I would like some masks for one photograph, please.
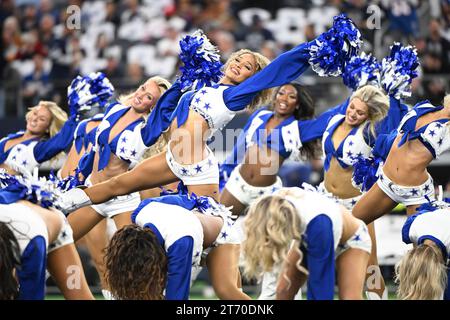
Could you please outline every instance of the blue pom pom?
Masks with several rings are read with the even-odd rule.
[[[388,94],[398,99],[411,96],[411,83],[414,78],[418,76],[418,70],[419,62],[416,48],[412,46],[408,46],[404,47],[401,43],[395,43],[391,47],[391,51],[389,55],[383,59],[382,64],[381,76],[382,82],[381,82],[384,89]]]
[[[343,71],[346,63],[354,56],[358,54],[362,43],[361,34],[352,21],[343,14],[334,17],[333,26],[326,32],[322,34],[314,41],[309,46],[309,51],[310,57],[309,62],[315,72],[320,76],[339,76]]]
[[[371,158],[357,157],[355,161],[352,166],[353,166],[352,184],[363,192],[367,191],[375,184],[378,179],[378,170],[380,165],[383,161],[383,159],[370,157]]]
[[[213,46],[201,30],[198,30],[191,35],[186,36],[179,42],[181,51],[179,56],[184,65],[180,67],[181,75],[180,79],[182,90],[184,91],[194,86],[194,89],[198,89],[204,86],[210,86],[219,81],[222,75],[220,57],[217,48]]]
[[[367,55],[363,52],[360,56],[353,56],[350,60],[345,66],[342,76],[344,84],[352,90],[356,90],[360,87],[367,85],[372,85],[380,87],[380,74],[381,64],[371,54]]]
[[[48,180],[44,178],[36,178],[29,176],[14,176],[10,175],[5,172],[0,172],[0,185],[2,189],[0,191],[0,203],[6,204],[18,202],[18,200],[26,200],[39,205],[42,207],[46,208],[55,206],[61,193],[57,186],[59,181],[53,176]]]
[[[83,77],[77,76],[68,88],[68,102],[71,115],[77,114],[81,111],[90,110],[91,106],[95,105],[99,105],[100,107],[104,107],[114,92],[114,88],[107,77],[102,72],[92,73]]]

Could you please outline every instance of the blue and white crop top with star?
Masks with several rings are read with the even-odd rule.
[[[88,146],[95,143],[96,127],[87,132],[87,127],[90,122],[102,121],[104,114],[100,113],[88,119],[86,119],[80,122],[77,127],[74,134],[74,143],[76,150],[79,155],[82,149],[87,150]]]
[[[430,152],[434,159],[438,157],[444,152],[450,149],[450,133],[449,118],[438,119],[421,127],[416,130],[416,125],[419,118],[428,113],[438,111],[444,108],[441,106],[434,106],[427,100],[426,100],[415,105],[412,110],[405,115],[398,127],[398,133],[403,134],[398,146],[400,147],[408,141],[418,139]]]
[[[111,153],[130,164],[130,168],[134,167],[141,159],[145,151],[155,143],[159,137],[171,125],[171,116],[181,95],[181,88],[180,84],[177,80],[160,98],[146,121],[142,118],[138,119],[130,124],[110,141],[110,131],[119,120],[131,108],[116,102],[110,104],[101,122],[96,130],[95,142],[94,146],[90,152],[84,155],[80,161],[79,168],[84,177],[87,177],[92,171],[95,153],[99,153],[99,159],[98,170],[101,171],[108,165]]]
[[[323,152],[325,156],[324,165],[326,172],[329,168],[332,158],[336,158],[339,164],[343,168],[347,168],[355,163],[358,157],[368,158],[372,153],[372,149],[375,145],[376,139],[371,133],[368,125],[361,125],[352,129],[346,137],[342,140],[337,149],[334,146],[332,139],[334,132],[345,119],[345,114],[349,101],[347,99],[347,105],[337,114],[330,119],[323,135],[322,142]],[[389,133],[397,127],[401,120],[408,110],[407,106],[403,104],[398,100],[390,96],[390,106],[387,116],[375,126],[375,132],[376,136]]]
[[[219,84],[209,87],[205,87],[197,91],[190,91],[184,94],[180,100],[174,115],[177,119],[178,126],[183,125],[187,120],[189,109],[195,110],[206,120],[211,130],[211,137],[215,131],[223,128],[226,124],[232,120],[237,112],[245,109],[260,91],[287,83],[297,79],[309,66],[309,62],[308,43],[304,43],[287,52],[282,54],[271,62],[263,69],[250,77],[238,85],[223,85]]]
[[[69,147],[72,142],[77,123],[76,117],[70,117],[58,133],[49,139],[35,138],[23,141],[15,145],[9,149],[5,150],[6,143],[10,140],[18,138],[24,135],[25,131],[21,131],[14,134],[11,134],[0,140],[0,164],[4,163],[16,171],[22,174],[32,173],[34,168],[38,167],[42,163],[52,158]]]
[[[309,274],[307,282],[308,289],[307,296],[307,300],[332,300],[334,296],[335,272],[335,252],[341,240],[343,227],[342,208],[332,200],[318,193],[298,188],[289,188],[294,190],[299,196],[285,196],[296,208],[301,221],[302,244],[301,245],[305,252],[304,258]]]

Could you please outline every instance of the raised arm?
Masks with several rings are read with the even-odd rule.
[[[288,83],[298,78],[309,66],[308,59],[310,58],[309,51],[309,43],[304,43],[280,55],[270,63],[263,69],[244,81],[238,85],[227,88],[223,93],[224,101],[228,108],[235,111],[244,109],[260,91]]]
[[[180,82],[176,81],[160,98],[157,103],[155,107],[150,114],[147,121],[145,126],[141,129],[141,133],[142,139],[145,145],[149,147],[154,144],[162,133],[166,131],[169,127],[171,123],[172,119],[172,113],[176,108],[179,100],[182,95],[181,86]]]
[[[301,143],[305,143],[316,139],[322,137],[327,127],[329,122],[332,117],[338,114],[345,114],[347,108],[350,100],[350,97],[341,104],[324,112],[318,117],[316,119],[302,120],[298,121],[298,125]]]
[[[67,149],[71,144],[73,140],[74,136],[74,132],[77,126],[77,121],[75,116],[71,116],[66,122],[60,131],[56,135],[49,139],[44,141],[40,141],[34,148],[33,153],[35,158],[38,163],[44,162],[52,158],[61,152]]]

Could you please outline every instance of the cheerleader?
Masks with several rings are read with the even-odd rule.
[[[367,223],[370,223],[390,211],[400,203],[404,204],[407,208],[407,214],[411,215],[419,205],[434,199],[434,188],[433,181],[427,170],[428,165],[441,154],[445,151],[450,149],[450,95],[446,95],[442,106],[435,106],[427,101],[420,102],[409,112],[404,116],[397,130],[388,137],[384,144],[389,144],[390,148],[383,147],[388,153],[385,162],[379,170],[378,180],[360,200],[354,208],[353,214]]]
[[[31,108],[26,115],[26,129],[10,135],[0,140],[0,167],[6,170],[11,174],[30,174],[42,163],[56,156],[62,151],[66,150],[72,144],[73,135],[78,122],[78,116],[77,111],[71,111],[71,116],[67,120],[67,115],[56,103],[48,101],[40,101],[38,105]]]
[[[222,244],[232,236],[231,227],[232,223],[230,213],[224,207],[217,204],[212,198],[191,196],[185,195],[168,195],[157,198],[144,200],[132,215],[132,220],[137,225],[129,225],[116,232],[107,248],[105,258],[107,283],[114,299],[154,299],[185,300],[189,298],[190,287],[193,279],[192,271],[199,268],[204,249]]]
[[[299,188],[284,188],[272,195],[261,198],[252,204],[244,221],[244,231],[246,238],[243,243],[244,263],[244,275],[250,278],[260,278],[264,272],[269,272],[283,264],[283,268],[279,277],[277,289],[277,299],[292,299],[304,282],[307,281],[307,298],[312,300],[321,299],[331,300],[334,298],[335,270],[337,271],[337,280],[340,299],[362,299],[366,271],[371,249],[371,242],[366,225],[360,220],[353,217],[349,211],[332,200],[316,192],[307,191]],[[293,240],[298,242],[288,256],[289,248]]]
[[[80,161],[79,170],[82,176],[86,178],[84,185],[89,186],[94,185],[127,171],[139,162],[145,150],[155,142],[159,136],[154,134],[153,127],[155,120],[159,123],[163,122],[163,115],[179,97],[181,93],[179,84],[175,83],[166,93],[171,84],[164,79],[157,76],[149,79],[133,93],[127,96],[118,98],[120,102],[110,103],[102,120],[96,130],[95,143],[89,153],[85,153]],[[75,242],[79,239],[105,218],[112,218],[118,228],[131,223],[130,216],[140,203],[140,196],[137,192],[117,197],[105,203],[81,209],[69,216],[69,222],[73,228]],[[153,109],[152,113],[146,121],[145,117]]]
[[[402,229],[402,235],[403,241],[407,244],[413,244],[414,248],[406,253],[406,254],[396,266],[396,281],[399,285],[397,293],[400,299],[411,300],[430,300],[441,299],[450,300],[450,290],[448,260],[450,252],[450,210],[448,202],[441,205],[436,203],[432,205],[426,204],[419,207],[416,213],[408,217]]]
[[[56,203],[57,194],[54,184],[48,183],[44,180],[30,180],[26,178],[12,176],[4,173],[0,173],[0,226],[1,270],[6,290],[2,294],[2,298],[35,299],[45,299],[45,274],[47,269],[66,299],[94,299],[89,289],[83,270],[81,261],[73,243],[72,231],[64,215],[51,207]]]
[[[239,51],[232,55],[224,67],[224,75],[217,85],[207,86],[199,90],[185,93],[178,103],[171,126],[171,138],[166,152],[145,161],[134,170],[103,183],[84,190],[74,189],[68,211],[92,203],[102,203],[116,196],[139,190],[163,185],[180,179],[188,187],[189,191],[199,195],[208,195],[218,199],[219,172],[216,158],[206,145],[204,138],[226,125],[238,112],[248,107],[252,109],[265,102],[269,96],[267,89],[287,83],[299,77],[311,62],[313,69],[322,74],[339,74],[344,63],[359,50],[360,34],[351,21],[342,15],[335,18],[333,27],[314,41],[300,45],[278,57],[269,64],[267,59],[259,54],[246,50]]]
[[[296,120],[312,118],[314,111],[314,105],[312,99],[306,90],[298,84],[290,83],[279,87],[274,97],[272,110],[261,109],[252,115],[245,126],[232,153],[220,167],[221,179],[221,184],[226,183],[219,199],[225,206],[232,207],[233,214],[241,215],[249,204],[259,197],[270,194],[282,187],[281,179],[277,175],[278,171],[285,159],[299,160],[301,153],[309,158],[314,158],[317,153],[313,142],[307,142],[319,137],[321,132],[315,136],[301,129],[306,128]],[[237,166],[233,163],[239,162],[238,153],[245,151],[242,163]]]
[[[78,125],[74,133],[73,144],[62,167],[58,172],[58,178],[70,180],[73,185],[80,183],[77,168],[81,158],[85,153],[89,153],[95,143],[96,128],[101,123],[108,100],[113,96],[114,88],[107,77],[102,73],[92,73],[86,76],[77,76],[72,82],[68,89],[68,99],[70,107],[79,110],[82,118],[84,118]],[[82,238],[90,254],[97,271],[102,284],[102,288],[106,288],[104,282],[103,250],[107,246],[109,239],[107,232],[107,220],[104,219]]]

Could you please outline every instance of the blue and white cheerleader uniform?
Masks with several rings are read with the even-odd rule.
[[[450,208],[434,208],[430,210],[429,205],[428,208],[419,207],[418,212],[407,219],[402,229],[402,239],[404,243],[411,244],[420,245],[427,239],[432,240],[441,250],[444,261],[448,264],[450,252]],[[446,289],[444,293],[444,300],[450,300],[450,268],[447,268],[449,277]]]
[[[360,225],[356,232],[344,244],[340,244],[343,228],[342,207],[330,199],[318,193],[305,190],[298,188],[292,188],[301,195],[301,198],[286,196],[286,199],[290,201],[296,208],[302,223],[302,240],[301,247],[304,252],[305,265],[309,273],[307,284],[307,300],[332,300],[334,297],[335,273],[335,260],[344,252],[350,248],[355,248],[363,250],[370,254],[371,250],[371,241],[367,227],[363,221],[360,221]]]
[[[110,104],[101,122],[95,132],[95,143],[91,151],[83,156],[80,161],[79,167],[80,171],[86,177],[85,186],[91,186],[90,175],[93,169],[95,154],[99,155],[98,168],[99,172],[107,166],[112,154],[129,164],[130,169],[134,167],[142,158],[144,152],[156,142],[159,137],[170,125],[170,117],[181,94],[180,86],[179,82],[175,82],[161,97],[146,121],[142,118],[138,119],[130,124],[110,141],[110,131],[125,113],[131,108],[120,104],[116,102]],[[92,208],[100,215],[111,218],[116,215],[136,209],[140,202],[140,196],[137,191],[128,195],[118,196],[102,204],[92,205]],[[88,140],[84,143],[92,141]]]
[[[241,242],[233,230],[234,221],[229,211],[209,197],[198,197],[182,193],[167,195],[155,198],[145,199],[133,213],[131,218],[133,222],[143,227],[148,227],[155,233],[161,245],[165,248],[168,259],[168,280],[166,290],[166,299],[188,299],[190,287],[196,275],[192,272],[200,269],[201,258],[209,251],[203,252],[203,229],[200,221],[192,212],[222,217],[223,225],[217,238],[211,246],[212,247],[227,243],[237,244]]]

